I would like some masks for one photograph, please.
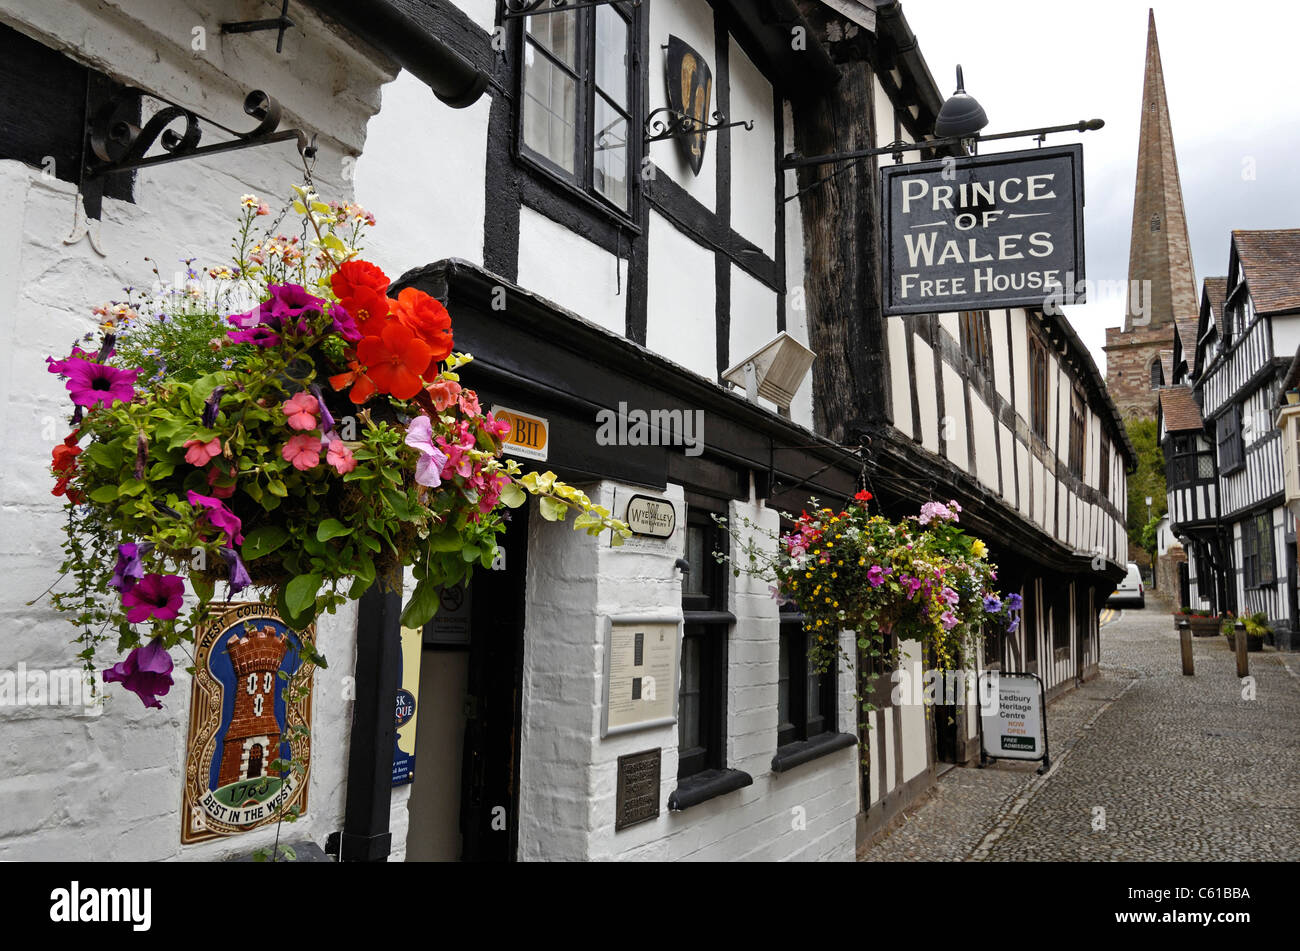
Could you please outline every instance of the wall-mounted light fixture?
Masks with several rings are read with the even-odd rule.
[[[771,341],[723,373],[723,380],[744,389],[749,400],[754,403],[761,397],[777,404],[780,409],[787,412],[797,391],[815,360],[816,354],[783,330]]]

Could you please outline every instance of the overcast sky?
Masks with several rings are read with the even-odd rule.
[[[903,9],[943,96],[955,88],[955,64],[963,65],[967,91],[979,101],[989,117],[988,134],[1100,117],[1107,124],[1101,131],[1052,135],[1047,144],[1084,144],[1087,277],[1093,281],[1126,281],[1149,3],[1132,0],[985,0],[903,0]],[[1153,5],[1199,292],[1202,279],[1226,273],[1230,230],[1300,227],[1300,4],[1288,0],[1164,0]],[[1113,295],[1066,311],[1104,374],[1104,328],[1122,324],[1125,299]],[[989,143],[982,153],[1033,147],[1032,140]]]

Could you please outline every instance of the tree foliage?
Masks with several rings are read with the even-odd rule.
[[[1163,451],[1158,442],[1158,425],[1156,419],[1131,419],[1126,422],[1127,432],[1137,454],[1137,469],[1128,476],[1127,532],[1130,542],[1153,552],[1155,545],[1155,531],[1143,532],[1148,526],[1148,511],[1145,500],[1148,495],[1152,500],[1150,511],[1151,522],[1157,520],[1167,512],[1166,487]]]

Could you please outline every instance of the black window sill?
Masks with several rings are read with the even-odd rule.
[[[857,737],[851,733],[827,732],[803,741],[798,741],[779,747],[772,760],[771,767],[774,772],[784,772],[813,760],[837,751],[857,745]]]
[[[752,785],[754,779],[747,773],[734,769],[714,769],[701,772],[679,781],[677,787],[668,799],[668,810],[673,811],[680,811],[727,793]]]

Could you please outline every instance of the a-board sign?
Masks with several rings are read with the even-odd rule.
[[[1035,674],[1010,672],[982,671],[979,696],[991,698],[991,703],[981,711],[983,752],[989,757],[1001,759],[1046,760],[1047,753],[1043,687],[1040,679]]]
[[[1023,307],[1047,307],[1049,302],[1083,303],[1084,270],[1082,145],[1074,145],[889,166],[881,168],[884,311],[886,315]]]

